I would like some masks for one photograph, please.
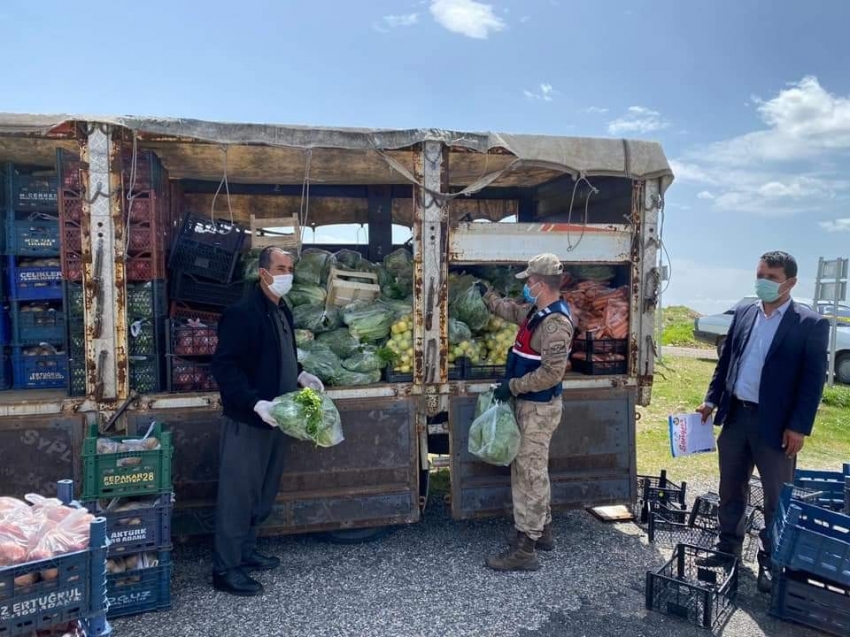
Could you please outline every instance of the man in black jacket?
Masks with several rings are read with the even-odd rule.
[[[221,318],[218,329],[218,346],[212,362],[212,371],[220,390],[225,420],[221,433],[219,483],[213,563],[213,584],[216,589],[236,595],[247,596],[262,594],[263,586],[246,573],[252,570],[269,570],[279,566],[279,558],[261,555],[256,551],[257,529],[270,515],[280,484],[287,438],[279,429],[271,415],[272,400],[301,386],[323,391],[324,387],[318,378],[303,371],[297,361],[292,314],[281,298],[290,291],[293,275],[293,257],[276,247],[263,249],[259,258],[260,283],[242,301],[228,309]]]

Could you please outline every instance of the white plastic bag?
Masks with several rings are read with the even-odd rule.
[[[468,450],[472,455],[489,464],[500,466],[509,466],[518,453],[521,442],[521,434],[512,409],[508,403],[494,401],[491,393],[490,400],[490,406],[473,421],[469,433]]]

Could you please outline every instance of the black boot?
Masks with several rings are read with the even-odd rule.
[[[535,541],[523,533],[518,535],[518,539],[516,547],[504,552],[499,555],[488,558],[486,563],[489,568],[501,571],[535,571],[539,569],[540,565],[537,559],[535,551]]]
[[[263,585],[250,577],[240,568],[236,568],[222,573],[213,573],[213,585],[216,590],[237,596],[256,596],[262,594],[264,590]]]
[[[255,550],[253,550],[240,566],[247,571],[264,571],[276,569],[280,566],[280,559],[273,556],[265,556],[260,554]]]
[[[770,593],[772,590],[772,582],[771,559],[770,555],[763,551],[759,551],[757,559],[759,565],[759,569],[757,581],[757,589],[763,593]]]

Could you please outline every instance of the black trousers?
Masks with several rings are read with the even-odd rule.
[[[284,466],[284,457],[288,439],[278,428],[263,429],[226,418],[221,430],[219,482],[218,488],[213,563],[214,570],[221,573],[239,566],[256,547],[258,527],[269,517],[277,495]]]
[[[749,486],[754,466],[758,468],[764,492],[764,512],[765,528],[760,531],[763,552],[770,556],[772,550],[770,534],[775,512],[784,483],[792,482],[796,465],[796,457],[788,458],[783,450],[775,448],[762,439],[759,429],[757,405],[742,403],[734,399],[731,411],[718,438],[718,449],[720,469],[720,498],[719,517],[720,533],[718,549],[724,552],[740,555],[746,531],[745,518]]]

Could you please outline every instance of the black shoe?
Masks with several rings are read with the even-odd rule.
[[[719,567],[723,567],[731,564],[734,558],[741,559],[740,555],[718,552],[705,557],[699,558],[695,561],[697,566],[712,568]]]
[[[264,571],[276,569],[280,566],[280,559],[273,556],[264,556],[255,551],[253,551],[243,562],[241,566],[244,570],[251,571]]]
[[[236,568],[222,573],[213,573],[213,586],[216,590],[237,596],[256,596],[262,594],[264,590],[263,585],[250,577],[240,568]]]
[[[757,581],[757,589],[763,593],[771,593],[772,589],[772,574],[769,568],[760,565]]]

